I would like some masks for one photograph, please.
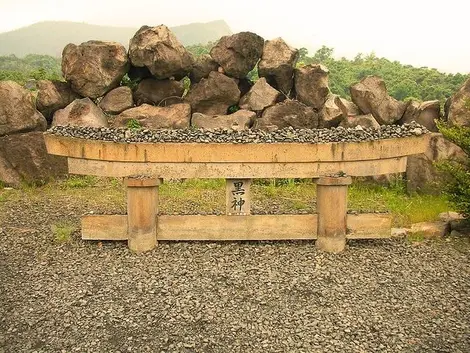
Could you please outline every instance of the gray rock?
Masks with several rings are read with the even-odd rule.
[[[355,128],[358,126],[360,126],[364,128],[370,128],[379,129],[380,125],[370,113],[366,115],[349,116],[342,120],[339,126],[346,128]]]
[[[229,107],[238,103],[240,98],[240,92],[237,83],[234,79],[228,77],[223,74],[214,71],[209,74],[208,79],[202,79],[199,83],[192,85],[185,99],[191,106],[192,111],[202,113],[208,115],[226,115]]]
[[[339,96],[336,96],[335,101],[336,106],[342,111],[343,117],[345,119],[350,116],[353,116],[360,115],[360,112],[357,106],[353,103]]]
[[[470,78],[465,81],[465,82],[459,90],[450,99],[448,110],[448,120],[452,125],[457,126],[461,126],[470,127]]]
[[[55,112],[53,116],[52,126],[62,125],[62,127],[66,125],[88,127],[108,127],[108,122],[106,116],[100,108],[94,104],[92,100],[88,98],[84,98],[82,99],[76,99],[66,107]]]
[[[219,64],[208,54],[203,54],[196,58],[189,76],[191,83],[198,83],[202,78],[206,78],[209,76],[210,72],[218,70]]]
[[[67,175],[67,159],[64,157],[54,156],[47,153],[42,132],[30,132],[28,133],[21,133],[10,136],[0,137],[0,181],[6,185],[19,186],[22,182],[33,183],[43,183],[57,177]]]
[[[63,109],[69,104],[76,99],[80,99],[81,97],[71,89],[70,83],[60,81],[38,80],[36,86],[37,91],[36,104],[37,108],[44,116],[48,121],[52,120],[53,113],[59,109]]]
[[[438,194],[441,192],[440,184],[442,180],[442,176],[435,167],[435,162],[451,159],[465,158],[466,156],[463,150],[459,147],[446,139],[439,133],[433,133],[429,139],[429,146],[424,154],[409,156],[407,160],[406,176],[407,180],[407,188],[408,192],[416,192],[414,191]]]
[[[256,113],[252,111],[241,109],[234,113],[227,115],[222,115],[210,116],[199,113],[193,113],[191,121],[191,126],[198,128],[210,129],[214,129],[218,128],[223,129],[231,129],[237,131],[245,130],[251,128],[255,121],[256,117]]]
[[[98,105],[105,113],[114,114],[118,114],[127,109],[133,107],[134,103],[133,98],[132,91],[129,87],[125,86],[121,86],[112,90],[105,95]]]
[[[125,47],[116,42],[93,41],[89,41],[79,45],[69,44],[65,47],[62,53],[62,71],[65,79],[70,82],[73,90],[84,97],[97,98],[102,96],[114,88],[118,87],[122,79],[129,69],[129,63]]]
[[[319,128],[328,128],[337,127],[343,119],[343,113],[341,109],[336,105],[336,101],[337,95],[330,94],[325,102],[325,103],[320,111],[319,118]]]
[[[380,77],[374,76],[367,76],[358,83],[355,84],[350,87],[350,91],[352,100],[358,107],[363,114],[372,114],[379,124],[392,124],[401,119],[406,109],[406,104],[398,101],[394,98],[388,95],[385,83]]]
[[[408,105],[402,119],[401,118],[400,123],[410,123],[411,121],[415,121],[421,125],[425,126],[429,130],[434,132],[438,131],[435,120],[440,118],[440,103],[437,99],[433,101],[428,101],[420,103],[416,101],[411,101]]]
[[[127,110],[118,115],[114,121],[114,127],[126,127],[129,121],[135,119],[143,128],[156,129],[168,128],[175,129],[187,128],[190,126],[191,110],[189,104],[183,103],[175,104],[168,107],[159,107],[146,104],[136,107]]]
[[[258,65],[258,72],[260,77],[264,77],[270,85],[282,92],[285,96],[289,96],[294,84],[294,69],[298,56],[298,50],[291,47],[281,38],[274,39],[265,41],[264,45],[263,54]]]
[[[301,102],[318,110],[322,108],[325,103],[330,92],[328,85],[328,70],[325,66],[317,64],[314,64],[295,69],[295,88],[297,99]]]
[[[241,32],[230,36],[223,36],[211,50],[210,55],[223,69],[226,75],[237,78],[243,78],[253,69],[263,53],[264,39],[256,34],[249,32]]]
[[[147,67],[150,72],[158,79],[164,79],[172,77],[180,79],[189,74],[191,70],[193,62],[192,56],[183,46],[172,32],[164,24],[156,27],[152,27],[144,26],[140,28],[130,41],[129,46],[129,57],[133,66],[138,67]]]
[[[281,93],[272,87],[267,83],[265,78],[261,77],[263,78],[258,79],[248,92],[240,100],[239,104],[240,108],[255,111],[263,111],[265,108],[273,105],[280,101],[282,97]]]
[[[258,121],[257,126],[260,129],[269,130],[275,128],[281,129],[287,127],[310,129],[318,128],[319,115],[310,107],[298,101],[292,100],[285,100],[285,101],[265,109],[261,117]]]
[[[46,130],[47,124],[46,120],[42,114],[37,110],[32,93],[15,82],[11,81],[0,81],[0,136],[7,135],[15,133],[33,131],[42,131]]]
[[[183,82],[171,79],[159,80],[149,78],[141,81],[138,85],[134,93],[134,99],[137,105],[141,105],[145,103],[150,104],[159,105],[169,98],[173,97],[177,98],[181,98],[184,92],[184,87]]]

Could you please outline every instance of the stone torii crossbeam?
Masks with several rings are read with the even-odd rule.
[[[46,148],[50,154],[67,156],[69,173],[110,177],[123,177],[127,190],[127,215],[95,215],[82,217],[82,240],[127,240],[131,251],[141,252],[153,249],[159,240],[261,240],[316,239],[317,248],[330,252],[340,252],[345,249],[346,239],[381,238],[390,237],[391,215],[377,214],[347,215],[347,192],[352,176],[366,176],[404,172],[408,155],[424,153],[428,140],[426,135],[361,142],[340,142],[316,144],[306,143],[250,143],[244,144],[216,143],[121,143],[66,137],[45,133]],[[198,215],[158,215],[158,189],[163,180],[172,178],[226,178],[226,215]],[[250,215],[250,187],[252,178],[313,178],[317,184],[317,214],[299,215]]]

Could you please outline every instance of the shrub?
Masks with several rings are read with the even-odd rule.
[[[438,122],[438,127],[443,136],[457,145],[464,151],[467,157],[463,160],[452,160],[441,162],[437,165],[438,169],[444,173],[445,173],[443,189],[449,199],[454,205],[457,211],[461,212],[466,218],[470,218],[470,127],[465,127],[451,126],[441,122]]]

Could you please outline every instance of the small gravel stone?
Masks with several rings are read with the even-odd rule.
[[[369,128],[346,128],[340,127],[328,129],[295,129],[291,127],[270,131],[258,130],[258,129],[238,131],[227,129],[167,129],[155,130],[143,129],[76,127],[72,126],[56,126],[49,129],[48,133],[61,136],[105,141],[134,143],[139,142],[155,143],[160,142],[195,143],[235,143],[239,144],[250,143],[315,143],[348,142],[360,142],[422,135],[429,132],[425,127],[414,122],[402,125],[382,125],[379,129]]]

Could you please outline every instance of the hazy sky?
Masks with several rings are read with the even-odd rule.
[[[233,0],[229,1],[217,0],[138,0],[134,1],[104,0],[0,0],[0,33],[41,21],[52,20],[65,20],[116,26],[133,26],[165,24],[169,26],[222,19],[226,21],[234,32],[251,30],[268,40],[281,36],[293,46],[308,48],[311,54],[322,45],[335,48],[335,56],[352,58],[355,54],[375,52],[377,56],[382,56],[410,65],[434,67],[447,72],[470,73],[470,44],[469,40],[470,4],[469,0],[392,0],[341,0],[305,1],[301,0],[287,1]]]

